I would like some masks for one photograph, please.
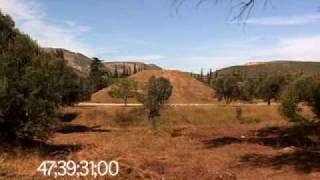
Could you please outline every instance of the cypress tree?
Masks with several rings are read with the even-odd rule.
[[[137,69],[136,65],[137,67],[136,63],[134,63],[133,72],[133,74],[136,74],[137,73]]]

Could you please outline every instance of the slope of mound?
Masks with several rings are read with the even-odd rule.
[[[140,72],[131,76],[134,79],[139,82],[141,88],[145,82],[146,83],[150,77],[154,76],[157,77],[164,77],[170,80],[170,81],[173,86],[173,93],[169,100],[169,103],[211,103],[217,101],[213,98],[214,92],[213,90],[197,80],[193,78],[187,73],[177,71],[165,70],[147,70]],[[92,95],[91,102],[108,103],[121,103],[122,101],[118,99],[111,98],[108,94],[108,87]],[[131,100],[128,102],[136,102],[135,100]]]

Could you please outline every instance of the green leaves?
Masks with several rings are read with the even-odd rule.
[[[149,118],[152,119],[157,116],[160,116],[160,110],[162,105],[169,99],[171,95],[173,90],[173,86],[171,85],[170,81],[162,77],[158,78],[152,76],[149,80],[146,86],[146,91],[144,95],[140,99],[144,105],[147,110],[148,108],[149,114]]]
[[[106,70],[106,69],[102,63],[98,58],[94,58],[91,64],[90,65],[89,81],[90,81],[91,92],[95,92],[104,88],[108,85],[108,73]]]
[[[88,88],[85,88],[85,81],[74,72],[70,68],[66,66],[63,58],[63,54],[59,53],[47,53],[42,51],[35,41],[28,36],[19,32],[14,28],[14,24],[10,17],[2,15],[0,11],[0,39],[1,43],[0,48],[0,133],[3,140],[10,141],[19,138],[26,138],[46,140],[59,124],[57,116],[59,112],[59,107],[63,105],[70,105],[83,99],[83,97],[87,97],[88,92]]]
[[[297,105],[301,102],[305,102],[310,106],[311,106],[313,111],[317,116],[319,119],[320,115],[320,80],[315,78],[309,77],[303,77],[291,82],[282,95],[281,100],[281,105],[280,109],[283,114],[291,120],[291,121],[296,122],[300,120],[304,120],[304,118],[298,113],[301,111]]]
[[[135,80],[128,78],[122,78],[124,79],[119,79],[116,83],[112,85],[110,90],[108,92],[110,96],[116,98],[120,98],[124,100],[124,104],[127,105],[127,101],[129,97],[130,98],[136,97],[137,93],[137,83]]]

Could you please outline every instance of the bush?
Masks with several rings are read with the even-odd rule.
[[[302,110],[297,106],[301,102],[306,102],[312,109],[318,118],[320,117],[320,81],[317,79],[309,77],[305,77],[298,79],[293,82],[289,85],[284,93],[283,93],[281,98],[282,100],[280,108],[282,114],[289,118],[290,121],[296,122],[300,120],[306,120],[298,113]]]
[[[237,120],[241,120],[244,118],[242,116],[243,112],[242,108],[238,106],[236,108],[236,116]]]

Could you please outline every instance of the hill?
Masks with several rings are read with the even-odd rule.
[[[123,73],[123,69],[127,69],[125,70],[128,71],[132,73],[134,72],[134,69],[136,69],[136,71],[149,70],[160,70],[162,69],[158,66],[153,64],[147,64],[140,62],[135,62],[117,61],[110,61],[102,63],[108,68],[111,73],[115,73],[114,72],[117,67],[118,73],[122,74]]]
[[[56,53],[58,50],[62,50],[65,59],[68,65],[73,68],[79,73],[87,76],[90,70],[90,64],[92,59],[80,53],[76,53],[65,49],[51,48],[44,48],[45,51]],[[136,61],[138,62],[112,61],[102,60],[104,65],[105,65],[107,71],[111,72],[109,73],[114,73],[116,66],[119,74],[122,74],[124,68],[127,71],[133,72],[135,67],[138,71],[145,70],[157,69],[161,69],[161,68],[153,64],[147,64],[140,62]]]
[[[160,77],[164,77],[170,80],[173,86],[173,93],[169,100],[169,103],[211,103],[217,101],[213,97],[215,92],[210,88],[199,81],[191,77],[190,74],[184,72],[168,70],[145,70],[131,76],[134,79],[139,82],[140,87],[147,82],[149,78],[153,76]],[[108,94],[108,88],[106,88],[92,95],[91,102],[110,103],[121,103],[122,101],[118,99],[111,98]],[[133,99],[128,102],[135,102]]]
[[[278,73],[285,74],[298,75],[296,74],[312,75],[316,74],[320,72],[320,62],[314,62],[292,61],[271,61],[269,62],[248,63],[244,65],[234,66],[229,67],[218,70],[218,75],[222,75],[238,73],[244,74],[243,73],[249,77],[257,77],[262,74],[273,74]]]

